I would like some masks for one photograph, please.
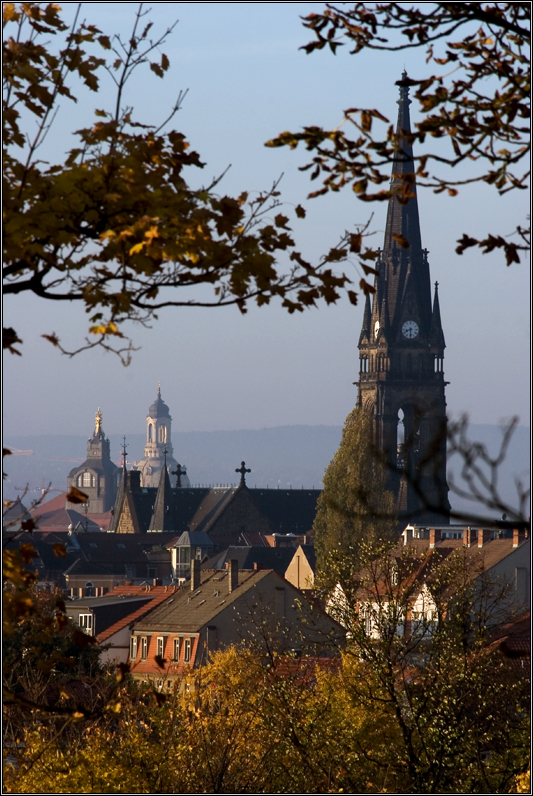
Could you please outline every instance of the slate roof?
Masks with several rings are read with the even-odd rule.
[[[132,478],[141,476],[135,471],[126,471],[126,479],[122,474],[112,514],[112,518],[109,528],[109,532],[116,532],[123,509],[124,500],[128,501],[129,507],[136,533],[144,533],[150,529],[158,492],[158,487],[143,487],[132,484]],[[189,524],[199,507],[202,501],[211,491],[207,488],[182,488],[170,489],[168,501],[165,505],[164,525],[172,532],[180,534],[189,529]],[[154,528],[155,532],[162,529]]]
[[[237,487],[223,488],[217,487],[208,491],[208,493],[202,501],[190,523],[190,529],[194,531],[204,531],[208,533],[209,529],[238,492],[241,487]]]
[[[312,529],[316,513],[316,506],[321,490],[297,489],[284,490],[280,489],[261,489],[255,488],[248,491],[258,508],[269,520],[275,532],[285,534],[292,533],[299,535],[309,533]]]
[[[171,547],[187,547],[191,546],[200,547],[213,547],[213,543],[208,534],[203,531],[185,531],[177,540],[176,542],[172,543]]]
[[[258,565],[263,569],[272,569],[280,575],[284,575],[295,553],[295,547],[277,548],[253,546],[230,546],[224,551],[212,557],[205,562],[205,569],[225,570],[226,562],[237,559],[239,569],[246,570],[254,570],[254,565]]]
[[[167,466],[165,464],[161,472],[159,484],[156,495],[153,511],[148,530],[152,532],[164,532],[175,531],[175,512],[171,512],[171,504],[173,496]]]
[[[123,573],[125,564],[146,563],[146,552],[157,546],[165,548],[177,538],[169,534],[158,533],[156,534],[82,534],[77,536],[76,540],[85,559],[89,563],[96,563],[105,566],[108,571]]]
[[[124,503],[128,502],[136,533],[143,533],[151,529],[182,533],[187,530],[208,532],[243,489],[257,510],[273,533],[302,535],[311,532],[316,512],[316,506],[321,490],[311,490],[249,489],[245,484],[234,487],[201,488],[195,487],[171,488],[167,475],[163,477],[158,488],[135,485],[140,474],[130,471],[121,478],[109,531],[117,530]],[[264,543],[263,538],[254,540],[257,544]],[[246,529],[247,533],[254,533],[253,529]]]
[[[184,589],[177,592],[133,628],[145,632],[198,632],[218,614],[225,610],[262,580],[272,574],[271,570],[249,571],[239,571],[239,584],[230,594],[228,590],[228,574],[225,572],[201,570],[201,587],[193,593],[190,589]]]

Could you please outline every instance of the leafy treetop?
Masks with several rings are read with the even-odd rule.
[[[78,22],[79,6],[71,28],[62,20],[57,4],[3,3],[3,190],[4,294],[9,295],[28,293],[56,302],[79,302],[88,314],[91,340],[85,345],[110,347],[106,340],[123,337],[121,326],[131,320],[146,323],[163,307],[236,305],[244,313],[250,299],[262,306],[277,297],[290,313],[315,305],[317,301],[335,302],[350,282],[344,274],[336,274],[329,265],[345,258],[348,250],[337,247],[312,266],[295,249],[288,218],[279,208],[277,185],[251,199],[246,192],[235,198],[217,195],[214,190],[220,178],[201,190],[191,190],[186,181],[186,170],[204,165],[180,132],[162,130],[180,108],[182,93],[162,126],[138,123],[123,102],[124,87],[136,68],[147,63],[159,78],[170,68],[167,56],[156,53],[174,26],[156,40],[150,39],[150,22],[141,30],[146,13],[140,3],[130,38],[124,41],[118,36],[110,38],[93,25]],[[77,101],[68,84],[69,77],[79,78],[91,90],[98,93],[102,69],[115,81],[116,99],[111,109],[97,109],[95,123],[76,132],[79,142],[61,162],[50,166],[37,158],[38,149],[52,126],[60,98]],[[3,346],[18,354],[16,330],[7,329]],[[37,122],[34,134],[26,133],[29,119]],[[286,255],[289,265],[283,269],[275,258]],[[127,363],[131,344],[120,352]],[[55,51],[49,38],[62,39]],[[304,208],[296,207],[296,217],[305,217]],[[56,334],[43,335],[59,346]],[[350,300],[356,302],[356,294],[348,289]],[[98,58],[89,50],[99,47]]]

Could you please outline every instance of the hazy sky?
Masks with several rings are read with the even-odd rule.
[[[91,433],[97,406],[102,408],[104,430],[114,434],[143,432],[147,410],[161,381],[162,396],[170,407],[175,431],[258,428],[291,424],[341,424],[356,402],[357,348],[364,302],[354,308],[346,301],[290,317],[278,307],[253,308],[243,317],[236,308],[164,310],[152,329],[132,328],[135,344],[142,346],[127,369],[113,356],[94,351],[67,360],[39,335],[56,331],[65,346],[76,346],[86,332],[86,317],[80,307],[59,305],[28,297],[6,299],[4,322],[15,327],[24,341],[22,357],[4,357],[4,433]],[[200,177],[203,183],[232,165],[219,190],[228,194],[266,189],[283,173],[281,191],[289,213],[298,202],[306,205],[307,218],[292,227],[303,255],[315,259],[337,241],[341,233],[368,219],[369,206],[357,201],[349,189],[337,195],[306,201],[311,184],[298,167],[306,162],[305,152],[264,148],[264,142],[285,130],[296,130],[307,124],[337,126],[346,107],[375,107],[395,121],[398,79],[404,66],[413,78],[428,75],[422,52],[352,56],[341,49],[336,57],[325,51],[308,56],[297,48],[312,39],[298,17],[323,7],[321,3],[154,3],[150,17],[159,31],[178,17],[180,22],[164,48],[172,66],[162,82],[147,69],[135,73],[126,96],[141,121],[160,123],[181,89],[189,91],[173,126],[182,131],[207,165]],[[501,255],[454,255],[455,242],[465,231],[478,236],[493,230],[506,235],[525,220],[530,205],[527,192],[500,197],[488,187],[476,186],[453,198],[418,191],[423,245],[428,248],[432,281],[438,280],[443,325],[447,344],[445,366],[449,414],[468,413],[475,423],[495,423],[516,413],[525,425],[529,424],[530,292],[528,263],[506,267]],[[90,123],[94,110],[111,103],[111,93],[104,88],[100,96],[81,91],[78,105],[65,102],[47,142],[47,158],[58,161],[71,143],[65,133]],[[107,33],[129,34],[136,4],[85,3],[84,17]],[[382,244],[386,205],[372,205],[376,246]],[[417,119],[416,102],[412,102],[412,121]]]

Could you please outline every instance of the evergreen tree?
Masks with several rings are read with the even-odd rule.
[[[393,540],[397,521],[392,493],[386,490],[387,471],[379,459],[371,441],[372,416],[364,410],[357,408],[351,412],[346,421],[340,446],[325,473],[323,492],[319,499],[317,513],[314,525],[317,556],[317,587],[329,590],[339,584],[346,594],[368,550],[375,553],[378,546]]]

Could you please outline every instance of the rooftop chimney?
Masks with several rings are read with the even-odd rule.
[[[519,529],[513,529],[513,548],[518,547],[519,544],[521,540],[522,534],[521,535]]]
[[[434,548],[436,544],[438,544],[441,540],[441,529],[429,529],[429,547],[430,549]]]
[[[191,591],[195,591],[200,588],[201,584],[201,562],[197,559],[193,559],[191,562]]]
[[[467,547],[471,547],[477,531],[471,529],[470,525],[469,527],[463,529],[463,545]]]
[[[236,589],[238,585],[238,560],[233,559],[226,563],[226,568],[229,574],[228,589],[228,593],[232,593]]]
[[[491,535],[490,530],[486,529],[478,529],[478,547],[481,548],[490,541]]]

